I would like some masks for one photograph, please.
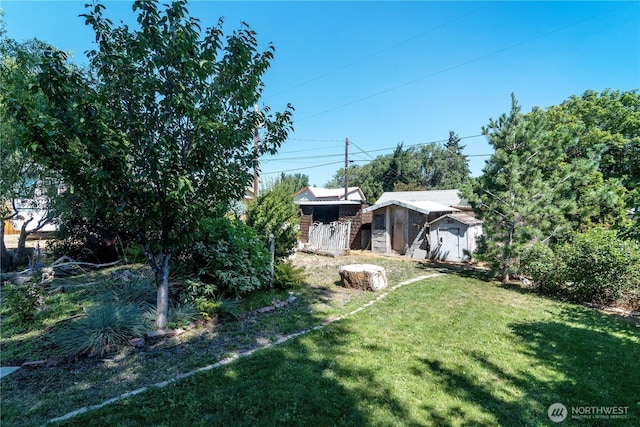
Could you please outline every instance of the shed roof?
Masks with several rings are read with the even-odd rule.
[[[446,218],[452,219],[463,224],[468,226],[472,226],[479,225],[483,223],[483,221],[470,215],[464,214],[446,214],[430,222],[429,225],[433,224],[442,220]]]
[[[395,200],[387,200],[381,203],[379,202],[363,210],[364,213],[372,212],[379,209],[392,205],[404,207],[424,214],[428,214],[432,212],[457,212],[459,209],[431,201],[417,201]]]
[[[455,189],[448,190],[411,191],[393,192],[386,192],[382,194],[376,203],[383,203],[389,200],[411,201],[415,202],[420,201],[429,201],[448,206],[467,206],[468,204],[459,194],[459,190]]]

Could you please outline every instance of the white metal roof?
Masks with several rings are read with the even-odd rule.
[[[330,189],[318,187],[306,187],[296,193],[293,200],[297,203],[311,201],[336,201],[340,200],[345,201],[345,192],[344,188],[330,188]],[[361,202],[366,200],[364,194],[359,187],[348,187],[348,201],[356,201]]]
[[[410,191],[394,192],[386,192],[382,194],[376,203],[383,203],[389,200],[414,201],[412,202],[423,201],[429,201],[448,206],[465,206],[469,204],[461,198],[457,189],[451,189],[449,190]]]
[[[308,206],[311,205],[320,205],[324,206],[333,205],[339,206],[350,205],[355,205],[359,206],[363,203],[361,201],[353,200],[346,200],[348,201],[342,200],[295,200],[294,202],[295,204]]]
[[[460,211],[460,210],[452,207],[431,201],[417,201],[395,200],[387,200],[381,203],[379,202],[363,210],[364,213],[372,212],[379,209],[392,205],[401,206],[424,214],[428,214],[432,212],[447,212],[447,213]]]
[[[452,219],[456,221],[466,225],[471,226],[479,225],[483,223],[483,221],[477,218],[470,215],[464,214],[448,214],[440,217],[429,223],[430,225],[440,221],[447,218]]]

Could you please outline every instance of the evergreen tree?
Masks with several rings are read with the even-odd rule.
[[[562,165],[557,160],[565,158],[564,150],[570,143],[570,136],[549,138],[547,123],[543,114],[536,110],[524,116],[513,94],[510,114],[501,116],[498,120],[490,119],[489,125],[482,129],[495,151],[487,163],[481,176],[463,188],[463,194],[471,203],[478,217],[484,220],[484,237],[480,245],[479,253],[491,262],[494,270],[503,281],[508,281],[512,272],[517,271],[518,258],[526,245],[537,240],[547,240],[571,229],[565,214],[575,209],[575,201],[570,197],[571,183],[578,177],[595,168],[595,161]]]
[[[275,257],[280,260],[292,254],[297,241],[299,219],[298,212],[298,206],[292,201],[295,192],[290,180],[285,176],[274,184],[271,188],[249,204],[246,214],[246,223],[255,229],[267,245],[270,234],[274,236],[275,246]]]
[[[446,173],[442,174],[442,179],[437,185],[439,189],[456,189],[461,187],[469,178],[471,174],[470,172],[468,158],[462,153],[465,146],[460,144],[460,138],[455,132],[450,131],[448,140],[444,147],[443,157]]]

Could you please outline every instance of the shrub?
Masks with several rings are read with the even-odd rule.
[[[305,279],[305,271],[304,267],[297,267],[290,261],[276,263],[274,270],[274,278],[273,283],[274,287],[282,289],[288,289],[297,288],[301,286]]]
[[[562,273],[564,268],[562,262],[548,245],[541,243],[537,243],[532,246],[524,250],[520,260],[522,272],[527,276],[531,277],[535,285],[541,293],[550,294],[555,294],[561,291],[563,286],[563,282]]]
[[[559,253],[566,266],[564,275],[570,294],[575,300],[602,303],[610,303],[621,299],[626,294],[635,294],[640,286],[640,244],[632,241],[621,239],[615,231],[598,228],[574,235],[573,242],[563,245]]]
[[[3,298],[5,302],[8,313],[15,316],[19,325],[27,325],[32,324],[35,320],[36,315],[38,308],[43,304],[44,293],[42,288],[39,284],[33,283],[29,283],[19,286],[12,285],[7,283],[3,288]]]
[[[297,241],[299,226],[298,208],[293,201],[293,194],[287,185],[280,184],[276,184],[271,190],[264,193],[254,200],[249,204],[246,214],[248,225],[256,229],[263,240],[264,244],[268,244],[269,234],[273,234],[275,246],[275,258],[282,259],[293,253]]]
[[[138,308],[130,304],[125,305],[117,303],[111,303],[102,305],[90,310],[84,317],[61,329],[55,334],[54,339],[59,346],[61,354],[65,356],[71,356],[86,355],[90,357],[107,353],[127,344],[130,339],[141,336],[145,331],[142,317]]]
[[[178,293],[179,300],[186,302],[194,302],[199,299],[215,300],[218,290],[217,285],[210,283],[205,283],[201,280],[197,279],[186,279],[181,284],[171,287]]]
[[[192,298],[203,297],[211,298],[213,290],[219,294],[230,294],[236,297],[260,288],[268,284],[270,280],[270,255],[264,244],[259,238],[255,230],[238,220],[231,220],[227,218],[205,219],[200,225],[200,229],[194,244],[189,247],[182,248],[178,257],[178,271],[184,275],[195,275],[199,279],[186,287]],[[216,285],[214,289],[204,285]]]
[[[216,316],[223,318],[232,318],[236,320],[240,318],[242,311],[240,300],[223,298],[217,301],[209,300],[204,298],[200,298],[195,302],[195,307],[202,317],[208,320]]]
[[[196,310],[204,319],[209,320],[217,315],[220,307],[221,303],[213,300],[209,300],[205,298],[200,298],[196,300],[196,301],[194,306]]]

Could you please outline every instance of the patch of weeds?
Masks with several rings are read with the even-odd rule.
[[[194,305],[195,311],[206,320],[209,320],[215,317],[218,313],[221,303],[217,301],[204,298],[201,297],[196,299]]]
[[[28,283],[20,286],[6,283],[4,286],[3,293],[3,299],[6,306],[6,312],[17,320],[18,325],[26,327],[35,323],[38,310],[43,304],[44,300],[44,291],[41,285],[36,283]]]
[[[217,301],[220,303],[217,314],[223,319],[229,319],[238,320],[243,313],[242,305],[241,300],[237,299],[227,298],[222,298]]]
[[[276,288],[283,289],[299,289],[303,283],[306,277],[305,267],[297,266],[290,260],[285,262],[280,262],[275,265],[274,272],[274,278],[273,283]]]
[[[285,301],[289,296],[287,291],[280,289],[268,289],[270,290],[265,290],[254,292],[248,295],[242,299],[242,304],[245,310],[249,311],[261,308],[267,306],[272,305],[274,300]]]

